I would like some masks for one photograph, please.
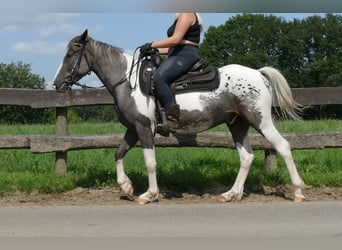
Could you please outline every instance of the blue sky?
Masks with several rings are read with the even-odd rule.
[[[120,47],[128,51],[132,51],[138,46],[146,42],[155,41],[165,38],[166,30],[173,20],[175,13],[149,11],[142,8],[142,3],[154,1],[145,0],[135,1],[139,6],[135,5],[132,12],[128,12],[128,4],[133,2],[132,0],[120,1],[96,1],[98,2],[123,3],[115,11],[110,8],[106,11],[103,10],[105,5],[98,9],[94,5],[88,6],[86,1],[82,1],[84,10],[69,5],[63,0],[59,1],[60,5],[34,7],[30,6],[26,9],[19,9],[14,5],[24,1],[13,0],[8,2],[0,12],[0,63],[22,62],[31,64],[32,72],[45,78],[48,89],[55,73],[66,51],[66,45],[69,40],[82,32],[87,28],[92,38]],[[210,13],[203,11],[201,15],[204,21],[204,32],[211,26],[220,26],[237,13],[222,13],[218,11],[214,13]],[[296,18],[301,19],[315,14],[305,13],[273,13],[273,15],[281,16],[289,20]],[[94,86],[102,84],[97,82],[97,78],[93,75],[86,78],[81,82]],[[31,0],[30,3],[40,2],[39,0]],[[178,9],[169,8],[176,13]],[[70,2],[78,3],[81,1],[75,0]],[[139,12],[139,7],[144,10]]]

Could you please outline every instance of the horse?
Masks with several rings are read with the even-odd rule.
[[[229,130],[239,155],[240,165],[239,170],[233,185],[227,192],[218,195],[218,202],[240,201],[242,199],[245,181],[254,158],[254,154],[249,141],[248,131],[251,126],[267,139],[284,160],[294,189],[293,202],[301,202],[306,199],[301,190],[305,185],[296,168],[291,151],[289,142],[283,138],[274,125],[272,117],[272,106],[277,99],[280,110],[290,118],[298,118],[301,107],[293,98],[290,88],[285,78],[279,70],[268,66],[258,69],[253,69],[239,64],[230,64],[219,68],[220,83],[217,89],[210,91],[194,91],[175,95],[176,101],[180,106],[180,117],[179,126],[172,133],[176,135],[196,134],[225,123]],[[82,34],[75,37],[69,41],[66,53],[55,75],[52,85],[59,92],[66,92],[83,77],[91,72],[95,73],[114,99],[114,106],[120,121],[126,128],[122,142],[115,152],[115,162],[117,182],[124,194],[134,201],[134,190],[132,182],[126,174],[124,168],[124,158],[127,152],[140,140],[148,179],[148,189],[137,198],[138,204],[147,204],[158,200],[159,190],[156,174],[156,161],[154,139],[156,132],[156,97],[144,94],[137,85],[135,79],[139,79],[138,70],[134,70],[134,55],[126,53],[120,48],[91,38],[86,29]]]

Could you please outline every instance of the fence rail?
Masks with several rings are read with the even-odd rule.
[[[104,105],[113,104],[113,98],[106,89],[77,89],[64,93],[58,93],[53,90],[16,89],[10,88],[0,88],[0,105],[4,105],[27,106],[35,109],[40,108],[53,108],[90,105]],[[299,103],[303,105],[321,105],[342,104],[342,87],[319,87],[317,88],[296,88],[292,89],[294,99]]]
[[[12,89],[4,88],[0,90],[0,105],[28,106],[35,109],[42,108],[56,108],[56,135],[38,135],[22,136],[18,135],[10,136],[0,136],[0,149],[30,149],[32,153],[39,153],[56,152],[56,156],[55,167],[57,172],[65,172],[67,169],[67,151],[72,150],[94,149],[99,148],[114,148],[118,147],[124,134],[98,135],[68,135],[67,108],[73,106],[98,105],[106,105],[113,104],[114,100],[106,89],[73,90],[66,93],[58,93],[52,90]],[[213,132],[205,132],[195,135],[178,137],[172,136],[168,138],[156,136],[155,140],[156,146],[165,147],[184,147],[188,146],[199,147],[215,147],[234,148],[235,146],[229,133]],[[290,143],[293,149],[318,149],[334,147],[342,147],[342,132],[334,133],[282,134]],[[342,87],[335,87],[331,88],[308,88],[292,89],[294,99],[299,103],[306,106],[323,105],[329,105],[333,104],[338,105],[342,105]],[[266,162],[272,165],[267,168],[273,168],[276,163],[274,154],[271,145],[261,136],[257,134],[251,134],[251,142],[253,149],[260,150],[265,150],[267,157]]]

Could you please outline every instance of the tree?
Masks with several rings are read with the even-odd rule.
[[[45,79],[36,74],[31,73],[31,64],[24,64],[23,62],[13,63],[10,64],[0,63],[0,87],[5,88],[22,88],[45,89]]]
[[[341,86],[342,82],[342,16],[338,15],[328,14],[324,17],[318,16],[312,16],[302,20],[295,19],[292,21],[287,21],[281,18],[270,15],[250,14],[238,15],[226,21],[226,23],[217,27],[209,27],[200,46],[200,55],[208,61],[211,65],[220,66],[236,63],[255,68],[259,68],[266,65],[272,66],[280,69],[287,79],[291,87],[326,87]],[[318,112],[314,111],[310,116],[318,115],[323,116],[326,109],[333,117],[341,117],[341,106],[328,106],[326,107],[320,107]]]
[[[25,64],[22,62],[8,64],[0,63],[0,87],[5,88],[22,88],[45,89],[45,79],[36,74],[31,73],[31,64]],[[32,109],[28,107],[2,106],[0,106],[0,123],[42,123],[51,122],[53,119],[53,111],[48,109]]]
[[[310,17],[304,20],[302,24],[305,29],[303,33],[303,38],[306,45],[305,55],[306,61],[303,77],[309,82],[311,86],[340,86],[342,82],[342,74],[341,70],[342,66],[342,16],[336,16],[329,14],[324,18],[317,16]]]
[[[267,65],[278,65],[279,46],[277,42],[281,36],[281,26],[284,21],[280,18],[272,15],[266,16],[259,14],[246,14],[242,15],[238,15],[225,22],[225,25],[221,25],[216,28],[210,26],[207,32],[200,47],[200,54],[212,64],[218,66],[235,63],[245,65],[250,67],[257,68]]]
[[[338,15],[328,14],[324,17],[316,16],[312,16],[302,20],[285,21],[284,19],[270,15],[252,14],[245,14],[243,15],[238,15],[226,21],[226,23],[217,27],[210,27],[205,35],[202,43],[200,47],[200,55],[208,60],[211,65],[222,66],[228,64],[236,63],[255,68],[259,68],[266,65],[274,66],[282,71],[292,87],[340,86],[342,81],[342,38],[342,16]]]

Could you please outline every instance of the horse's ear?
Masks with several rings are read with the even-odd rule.
[[[88,30],[87,29],[82,33],[81,38],[81,42],[86,42],[88,35]]]

